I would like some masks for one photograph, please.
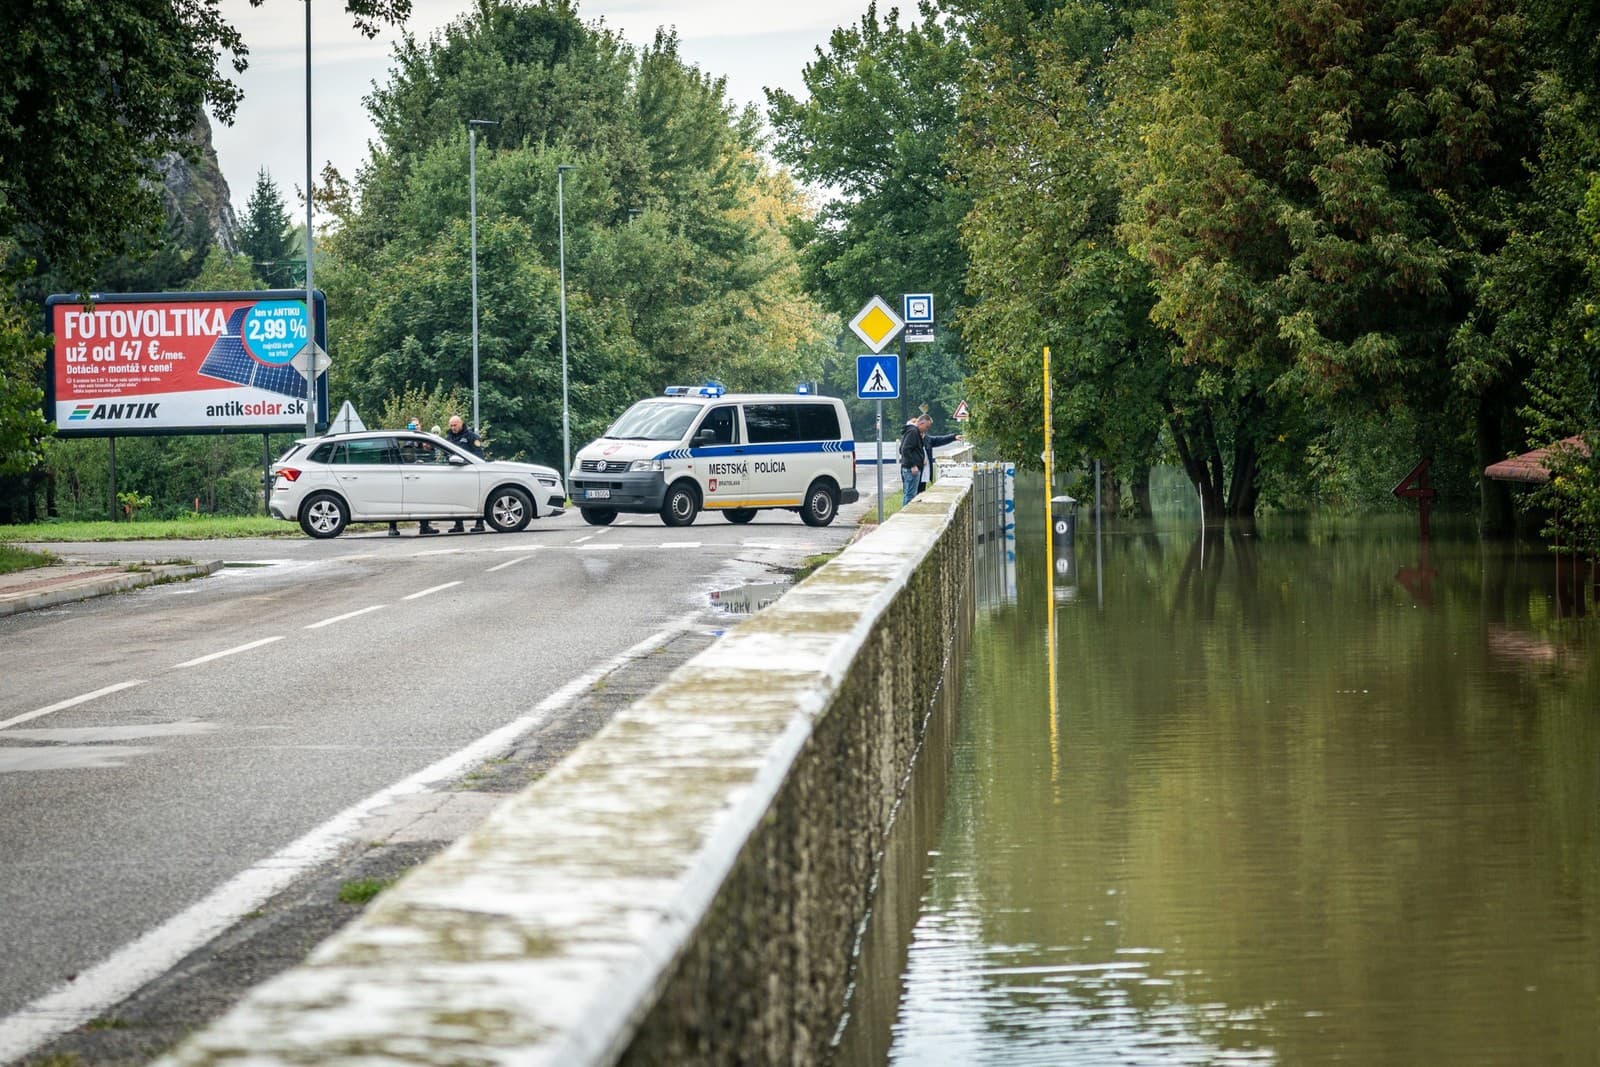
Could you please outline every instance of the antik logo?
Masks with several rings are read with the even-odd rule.
[[[150,403],[77,404],[69,417],[69,421],[82,421],[90,419],[155,419],[160,402]]]

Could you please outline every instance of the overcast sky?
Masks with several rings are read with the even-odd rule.
[[[586,22],[600,21],[637,46],[648,44],[659,26],[676,27],[684,60],[715,76],[726,76],[728,96],[737,104],[753,103],[764,109],[763,88],[775,87],[803,96],[802,69],[836,26],[856,23],[865,9],[867,0],[809,0],[803,3],[753,3],[748,0],[580,0],[577,13]],[[249,49],[249,69],[236,79],[245,94],[231,127],[213,121],[214,142],[236,211],[242,213],[261,166],[272,174],[293,214],[305,176],[305,7],[293,0],[267,0],[257,9],[244,0],[222,0],[223,14],[240,30]],[[370,42],[352,28],[340,0],[319,0],[312,7],[313,154],[316,171],[329,161],[352,180],[376,134],[362,102],[374,83],[386,83],[396,31],[387,31]],[[472,0],[414,0],[409,31],[424,39],[472,8]]]

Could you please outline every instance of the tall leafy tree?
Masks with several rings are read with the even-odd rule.
[[[1480,345],[1469,321],[1482,284],[1508,235],[1507,205],[1526,193],[1533,124],[1525,92],[1526,24],[1511,3],[1494,0],[1378,0],[1358,6],[1325,0],[1221,0],[1210,4],[1183,0],[1179,3],[1171,78],[1154,100],[1130,189],[1135,206],[1124,233],[1155,274],[1156,320],[1176,333],[1185,362],[1243,385],[1235,406],[1248,419],[1236,462],[1259,462],[1268,442],[1297,432],[1283,397],[1308,396],[1329,409],[1405,406],[1445,412],[1475,429],[1480,459],[1497,448],[1516,372],[1507,353]],[[1229,510],[1248,510],[1249,499],[1232,494]]]
[[[1123,214],[1118,179],[1129,149],[1122,117],[1111,106],[1122,92],[1145,88],[1145,72],[1127,53],[1138,29],[1161,24],[1166,3],[1107,6],[1072,0],[1037,13],[1010,3],[976,3],[966,9],[973,54],[964,86],[961,132],[953,158],[972,194],[972,207],[961,228],[968,255],[967,285],[972,301],[962,314],[962,330],[968,340],[975,429],[1007,454],[1032,458],[1042,450],[1042,347],[1052,347],[1054,438],[1060,460],[1102,458],[1147,511],[1150,466],[1163,454],[1163,427],[1182,451],[1199,452],[1191,426],[1195,398],[1185,393],[1190,377],[1171,365],[1171,336],[1151,323],[1150,272],[1123,249],[1115,233]]]
[[[721,82],[684,63],[671,33],[636,51],[602,28],[584,24],[567,1],[526,4],[481,0],[470,13],[427,42],[404,41],[393,77],[370,100],[383,139],[358,180],[360,197],[331,241],[325,280],[333,307],[334,385],[374,411],[390,393],[471,386],[471,313],[467,117],[501,122],[481,133],[477,148],[480,406],[496,453],[549,459],[561,455],[561,355],[557,167],[569,167],[564,179],[568,381],[574,444],[594,436],[628,403],[671,382],[714,377],[735,388],[787,387],[815,375],[825,349],[824,319],[801,288],[799,267],[784,231],[802,207],[791,182],[761,159],[755,115],[734,113]]]
[[[237,31],[221,16],[219,0],[17,0],[0,5],[0,39],[5,42],[0,72],[0,303],[33,298],[46,289],[91,290],[94,280],[130,288],[182,287],[200,269],[210,237],[202,228],[172,232],[162,209],[155,162],[170,151],[192,154],[196,147],[188,136],[203,108],[230,122],[241,94],[229,75],[245,68],[247,52]],[[35,382],[19,375],[12,361],[0,377],[0,441],[7,442],[6,458],[37,455],[36,449],[11,450],[10,442],[32,438]],[[411,0],[345,0],[354,23],[370,34],[382,23],[405,19]],[[38,318],[8,313],[0,317],[0,350],[16,353],[39,351]],[[24,489],[25,511],[32,507],[31,489]]]
[[[901,293],[932,293],[941,324],[952,323],[964,300],[965,255],[958,229],[971,204],[966,187],[947,159],[958,125],[959,84],[969,51],[953,19],[930,0],[921,0],[916,18],[903,24],[897,7],[884,14],[871,2],[856,25],[837,28],[803,73],[809,96],[804,101],[782,90],[768,90],[769,117],[776,134],[775,153],[802,180],[831,193],[818,213],[798,220],[795,229],[807,285],[833,313],[848,319],[871,295],[880,294],[893,303]],[[961,372],[959,362],[929,360],[909,345],[911,388],[918,398],[950,398]],[[940,346],[961,353],[962,341],[954,330],[940,330]]]
[[[267,288],[287,288],[294,284],[297,258],[294,228],[281,192],[265,168],[261,168],[248,201],[237,239],[240,251],[249,258],[255,275]]]

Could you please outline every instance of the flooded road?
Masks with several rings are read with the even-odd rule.
[[[1017,600],[980,608],[947,749],[918,768],[940,817],[908,820],[912,861],[887,864],[880,914],[898,916],[873,935],[840,1061],[906,1064],[1600,1064],[1600,623],[1556,599],[1550,554],[1436,534],[1424,557],[1414,521],[1264,525],[1251,537],[1211,530],[1202,549],[1193,522],[1106,532],[1098,570],[1092,523],[1079,521],[1074,581],[1058,592],[1058,704],[1052,713],[1047,684],[1044,520],[1026,487],[1018,509]]]

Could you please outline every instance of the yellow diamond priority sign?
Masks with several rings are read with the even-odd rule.
[[[851,330],[875,353],[879,353],[903,328],[904,322],[881,297],[874,295],[849,323]]]

